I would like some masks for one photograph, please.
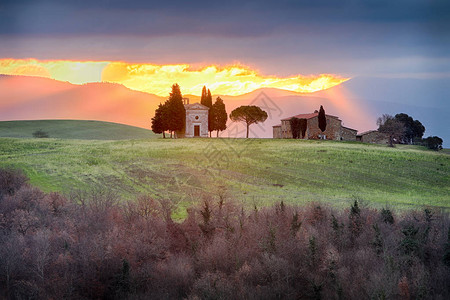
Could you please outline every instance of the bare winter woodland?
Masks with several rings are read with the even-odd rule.
[[[0,170],[0,298],[23,299],[63,298],[148,299],[180,298],[199,299],[450,299],[450,221],[448,215],[431,210],[412,211],[399,215],[386,208],[381,211],[364,207],[356,200],[348,209],[339,211],[317,204],[301,207],[284,206],[283,202],[270,208],[245,210],[224,197],[199,199],[200,206],[189,209],[188,217],[182,223],[172,222],[170,201],[157,201],[141,195],[135,202],[122,203],[111,194],[99,192],[85,194],[77,193],[67,198],[55,193],[46,194],[28,184],[26,178],[17,171]]]

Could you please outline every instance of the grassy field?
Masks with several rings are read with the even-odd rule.
[[[73,120],[34,120],[30,121],[0,121],[0,137],[31,138],[36,130],[41,130],[47,133],[50,138],[78,139],[91,140],[112,140],[135,139],[142,139],[158,137],[160,135],[155,135],[152,131],[145,129],[121,124],[97,121]]]
[[[0,167],[22,168],[31,179],[31,183],[47,191],[59,191],[68,194],[71,190],[91,188],[104,188],[117,192],[124,199],[135,199],[137,194],[149,194],[154,197],[171,199],[179,204],[179,215],[184,215],[183,208],[197,201],[206,195],[214,197],[223,194],[243,202],[247,207],[267,205],[281,201],[288,203],[304,203],[310,201],[325,201],[337,206],[348,206],[349,202],[356,197],[374,206],[389,206],[399,208],[429,206],[450,210],[450,155],[426,150],[419,147],[409,146],[392,149],[385,146],[343,142],[258,139],[149,139],[116,141],[0,138]]]

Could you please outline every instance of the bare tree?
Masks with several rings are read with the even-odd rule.
[[[387,134],[389,137],[389,146],[392,147],[394,146],[394,142],[399,142],[404,133],[405,129],[405,128],[403,123],[393,118],[386,118],[388,119],[383,119],[379,120],[381,125],[379,127],[379,132]]]
[[[6,295],[9,300],[10,294],[12,283],[21,272],[25,265],[23,259],[22,251],[19,249],[25,249],[24,238],[20,235],[9,235],[5,236],[0,236],[0,274],[1,278],[4,278],[6,290]],[[3,295],[0,293],[0,297]]]
[[[376,123],[379,128],[381,126],[384,125],[387,121],[392,120],[395,118],[391,115],[387,114],[383,114],[381,117],[377,118],[377,119]]]
[[[389,146],[392,147],[394,146],[394,142],[399,141],[403,135],[405,131],[405,129],[404,124],[391,115],[387,114],[383,114],[382,116],[378,118],[376,124],[379,126],[378,131],[387,135],[388,135],[389,139]]]

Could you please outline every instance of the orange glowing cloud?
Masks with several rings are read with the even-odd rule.
[[[302,93],[310,93],[327,89],[337,85],[349,79],[330,74],[310,75],[311,76],[297,75],[285,77],[265,76],[247,66],[239,65],[232,65],[220,67],[213,65],[196,69],[187,64],[167,65],[145,64],[135,64],[123,62],[95,61],[73,61],[65,60],[41,61],[34,59],[0,59],[0,74],[19,75],[26,75],[48,77],[58,80],[79,84],[102,81],[119,83],[131,89],[163,96],[168,96],[172,83],[178,83],[181,87],[184,94],[200,95],[203,86],[207,85],[214,94],[229,95],[241,95],[260,88],[277,88]]]
[[[84,62],[65,60],[47,60],[41,61],[34,59],[0,59],[0,74],[15,75],[21,75],[46,77],[62,81],[67,81],[74,84],[81,84],[91,82],[100,82],[102,70],[110,62],[106,62],[82,61]]]
[[[132,64],[121,62],[112,62],[105,67],[102,74],[103,81],[120,83],[132,89],[148,92],[162,96],[166,96],[170,91],[170,85],[176,82],[182,87],[183,94],[200,95],[203,86],[206,85],[214,94],[229,95],[239,95],[250,92],[259,88],[276,88],[293,91],[301,93],[309,93],[327,89],[348,80],[348,78],[344,78],[335,75],[323,74],[316,76],[306,76],[298,75],[287,77],[264,76],[246,66],[236,65],[221,67],[212,65],[199,69],[195,69],[186,64],[172,65]]]

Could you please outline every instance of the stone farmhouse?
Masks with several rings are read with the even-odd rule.
[[[177,132],[177,137],[208,137],[208,118],[209,108],[199,103],[189,104],[189,98],[183,98],[183,102],[186,112],[186,121],[185,128],[184,132]]]
[[[356,141],[358,141],[366,143],[389,144],[389,136],[376,130],[370,130],[356,135]]]
[[[313,113],[307,114],[301,114],[297,115],[287,118],[281,120],[281,124],[273,126],[273,138],[293,138],[293,137],[290,125],[290,119],[294,117],[307,120],[307,127],[304,139],[324,139],[335,140],[354,141],[356,140],[357,130],[342,126],[342,121],[336,116],[326,115],[327,124],[326,129],[323,133],[319,128],[318,123],[318,110]]]

